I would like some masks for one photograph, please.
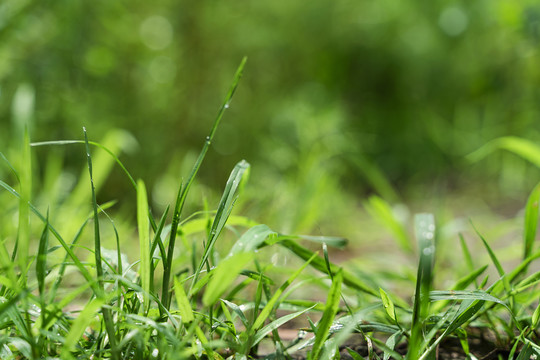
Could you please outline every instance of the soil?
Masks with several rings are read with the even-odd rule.
[[[479,360],[486,360],[507,359],[510,353],[509,347],[497,346],[493,333],[485,329],[467,328],[468,338],[469,352]],[[466,355],[459,340],[454,337],[449,337],[443,340],[436,350],[435,355],[435,359],[440,360],[447,360],[466,359]],[[362,336],[358,334],[351,337],[344,345],[340,347],[340,357],[344,360],[349,360],[353,359],[348,352],[347,348],[352,349],[368,360],[369,352],[368,346]],[[405,355],[407,351],[407,343],[402,343],[395,350],[400,354]],[[291,355],[292,359],[297,360],[306,360],[306,352]],[[376,354],[382,355],[377,349]],[[265,358],[262,355],[260,359]],[[517,352],[514,356],[518,356]]]

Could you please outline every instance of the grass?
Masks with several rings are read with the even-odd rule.
[[[466,358],[476,359],[470,344],[478,329],[495,335],[497,347],[508,350],[508,358],[521,360],[540,355],[538,328],[540,321],[539,291],[540,273],[530,271],[540,252],[534,245],[537,229],[540,185],[533,190],[525,208],[521,259],[507,272],[489,240],[472,225],[490,263],[479,263],[462,235],[454,241],[461,246],[461,253],[452,265],[461,276],[446,290],[435,290],[439,234],[433,214],[417,214],[414,223],[416,241],[412,241],[406,227],[395,216],[390,205],[381,198],[373,197],[366,203],[367,210],[395,235],[395,248],[417,259],[416,276],[410,277],[406,286],[414,290],[413,300],[398,296],[389,284],[376,276],[369,277],[332,262],[328,246],[343,248],[347,241],[338,237],[286,235],[274,231],[267,226],[232,214],[235,203],[247,180],[250,165],[242,160],[234,167],[214,212],[205,209],[185,217],[183,212],[190,190],[224,114],[239,83],[245,63],[244,59],[190,174],[179,186],[171,216],[168,206],[158,219],[152,213],[144,180],[134,179],[115,154],[104,145],[88,140],[86,130],[82,141],[55,141],[31,145],[83,145],[87,159],[88,199],[78,199],[41,211],[32,198],[31,146],[27,131],[22,142],[19,166],[15,166],[1,153],[4,164],[13,172],[16,186],[0,180],[4,193],[0,199],[5,202],[2,224],[9,224],[17,213],[16,235],[3,231],[0,247],[0,359],[246,359],[262,357],[269,359],[290,359],[293,354],[302,354],[308,359],[340,359],[343,348],[351,358],[423,360],[434,359],[446,340],[457,339]],[[110,165],[93,164],[94,149],[103,150],[125,173],[137,199],[136,224],[126,236],[107,212],[115,203],[98,203],[94,179],[96,170]],[[285,251],[297,259],[292,265],[276,266],[271,257]],[[281,329],[293,321],[303,327],[296,339],[285,338]],[[347,346],[350,337],[360,337],[366,346],[364,352]],[[138,254],[138,260],[128,263],[125,253]],[[84,213],[78,210],[87,200],[92,206]],[[495,269],[494,278],[485,275],[489,266]],[[138,240],[138,252],[132,250]],[[105,233],[104,226],[113,230]]]

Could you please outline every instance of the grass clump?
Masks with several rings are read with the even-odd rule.
[[[540,321],[540,308],[537,304],[540,272],[528,273],[532,263],[540,256],[534,245],[537,227],[539,190],[535,188],[526,206],[522,258],[512,271],[505,271],[496,253],[481,233],[477,233],[496,271],[497,279],[490,283],[488,277],[481,278],[489,264],[476,265],[466,242],[461,238],[463,261],[468,273],[447,290],[436,290],[434,285],[437,236],[436,222],[432,214],[418,214],[415,219],[416,247],[383,199],[373,198],[367,206],[396,234],[396,246],[411,254],[417,249],[418,265],[409,285],[415,289],[412,301],[400,298],[386,284],[331,263],[327,246],[343,247],[347,241],[338,237],[291,236],[277,233],[265,225],[231,215],[236,200],[249,174],[249,164],[242,160],[233,168],[216,209],[183,216],[187,196],[240,79],[244,65],[244,60],[188,178],[180,184],[170,219],[168,206],[157,219],[150,209],[145,182],[134,179],[113,152],[103,145],[88,140],[85,129],[83,141],[40,142],[32,145],[59,145],[84,144],[87,157],[91,209],[83,216],[68,216],[75,208],[41,210],[33,203],[30,146],[28,132],[24,137],[20,172],[2,155],[19,183],[19,191],[2,180],[0,185],[17,204],[6,201],[6,216],[18,210],[16,237],[3,232],[0,247],[0,359],[245,359],[288,359],[299,354],[308,359],[337,359],[347,356],[352,358],[421,360],[434,359],[447,341],[458,340],[460,347],[459,354],[469,359],[478,358],[470,342],[477,337],[477,328],[495,335],[495,349],[505,349],[507,358],[528,359],[533,355],[540,355],[537,328]],[[137,237],[125,240],[107,211],[114,203],[98,203],[94,179],[95,173],[91,145],[105,150],[126,174],[134,189],[137,202],[136,220],[139,246],[138,261],[129,264],[125,255]],[[283,249],[300,260],[291,267],[274,265],[269,258],[278,248]],[[302,329],[295,338],[286,337],[281,330],[285,324],[300,319]],[[236,235],[230,248],[217,246],[228,228]],[[68,230],[58,229],[55,223],[64,217],[70,218]],[[322,255],[303,245],[302,240],[322,246]],[[109,236],[103,237],[103,221],[113,229]],[[350,341],[357,337],[362,345],[354,347]],[[111,251],[104,247],[112,244],[117,248]],[[92,245],[85,242],[91,232]]]

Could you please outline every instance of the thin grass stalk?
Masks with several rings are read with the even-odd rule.
[[[87,128],[83,128],[85,140],[87,158],[91,187],[93,211],[94,215],[94,241],[95,239],[94,245],[95,263],[98,282],[98,286],[100,291],[99,298],[104,300],[105,294],[103,282],[103,274],[101,252],[100,230],[99,225],[98,208],[95,189],[93,179],[92,164],[86,129]],[[112,353],[112,359],[116,360],[118,357],[116,346],[116,339],[113,318],[109,308],[101,307],[104,322],[111,346]]]
[[[209,134],[206,138],[204,145],[185,185],[179,187],[177,198],[174,210],[166,262],[164,262],[164,270],[162,288],[162,294],[161,301],[168,310],[170,307],[170,283],[175,244],[176,237],[181,214],[188,193],[196,175],[203,161],[210,146],[216,131],[226,109],[228,109],[232,98],[240,81],[247,58],[244,56],[237,70],[232,84],[223,104],[220,109]]]

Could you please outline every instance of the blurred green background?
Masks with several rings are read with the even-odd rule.
[[[200,207],[201,199],[218,195],[235,163],[243,158],[252,164],[251,181],[240,204],[247,213],[284,231],[330,231],[334,220],[358,206],[369,194],[377,194],[393,203],[409,199],[440,197],[447,193],[474,194],[524,205],[524,198],[540,177],[540,171],[516,155],[501,151],[473,164],[463,157],[496,137],[513,135],[537,142],[540,138],[540,3],[536,1],[496,0],[462,1],[365,0],[273,1],[211,1],[3,0],[0,4],[0,142],[7,157],[15,158],[24,123],[30,122],[32,141],[83,139],[82,126],[86,127],[91,140],[102,141],[116,151],[134,177],[146,180],[154,206],[161,209],[173,201],[179,180],[187,174],[210,128],[243,55],[249,57],[244,76],[201,172],[193,200]],[[82,147],[62,148],[35,148],[36,187],[47,183],[47,167],[64,166],[63,189],[69,192],[86,163]],[[99,190],[101,201],[112,199],[135,201],[126,177],[116,167]],[[9,176],[8,167],[0,167],[0,179]]]

